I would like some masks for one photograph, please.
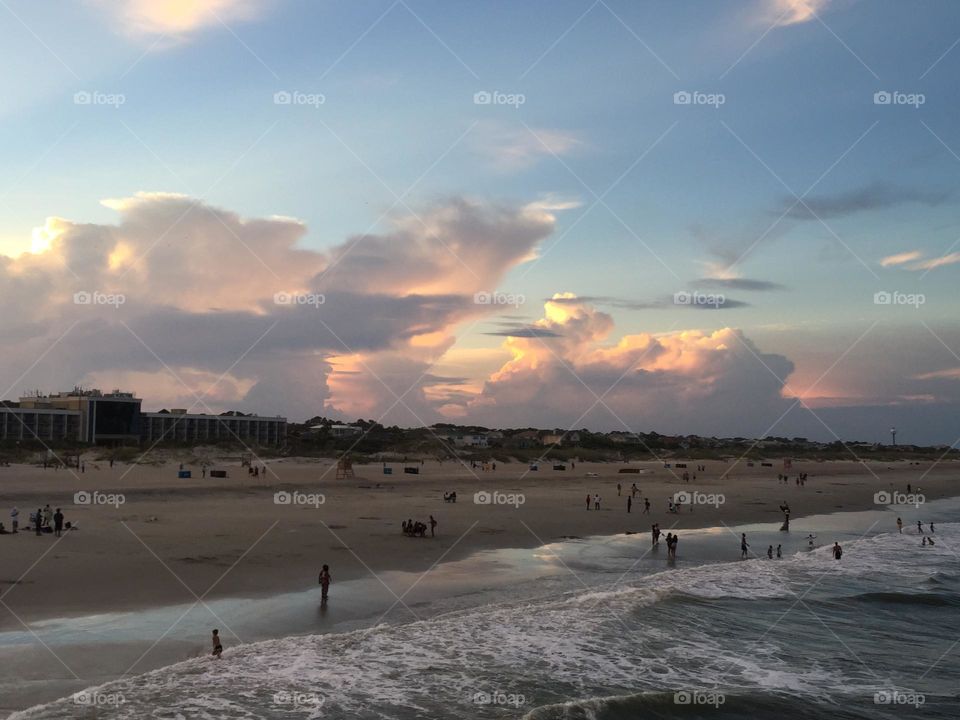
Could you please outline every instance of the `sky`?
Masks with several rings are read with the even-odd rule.
[[[6,60],[0,79],[0,275],[3,397],[82,386],[135,391],[148,409],[239,410],[302,420],[319,415],[416,427],[436,422],[750,437],[779,436],[886,442],[894,425],[901,443],[955,445],[960,439],[960,225],[956,220],[960,141],[955,83],[960,61],[960,6],[951,0],[684,0],[670,3],[629,0],[391,0],[79,0],[56,3],[0,2],[0,37]]]

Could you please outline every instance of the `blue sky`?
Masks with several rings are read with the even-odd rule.
[[[488,288],[523,294],[525,323],[543,317],[542,300],[562,291],[589,298],[616,323],[606,343],[631,334],[737,328],[767,351],[790,357],[796,381],[814,381],[874,322],[943,354],[941,371],[959,366],[955,331],[958,233],[954,179],[960,165],[956,91],[960,8],[955,3],[846,0],[744,0],[736,2],[380,2],[209,0],[207,10],[184,20],[176,0],[68,3],[56,6],[8,0],[0,36],[11,64],[0,80],[3,165],[0,248],[12,256],[30,247],[31,231],[52,216],[106,226],[118,223],[117,213],[100,200],[158,191],[181,193],[247,218],[296,217],[306,227],[298,246],[326,254],[357,234],[389,232],[389,217],[417,215],[454,197],[516,208],[538,202],[551,206],[556,225],[537,248],[538,260],[510,263]],[[728,307],[698,314],[665,301],[704,278],[722,280]],[[498,348],[503,338],[486,335],[491,317],[448,327],[460,349]],[[873,303],[878,290],[924,295],[923,307],[891,307]],[[522,95],[522,105],[476,105],[478,91]],[[277,92],[324,96],[322,105],[277,105]],[[76,92],[123,96],[120,106],[75,103]],[[678,91],[720,96],[722,104],[675,104]],[[870,402],[904,403],[878,382]],[[882,266],[884,257],[916,252],[912,260]],[[890,104],[876,104],[875,92],[903,93]],[[770,283],[772,290],[744,290],[743,279]],[[824,403],[846,397],[838,379]],[[910,267],[941,257],[939,268]],[[897,104],[914,94],[923,104]],[[953,402],[950,390],[935,402]]]

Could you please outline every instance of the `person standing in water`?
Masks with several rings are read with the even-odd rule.
[[[776,557],[779,559],[783,558],[782,557],[782,545],[778,544],[778,545],[776,549]]]
[[[902,534],[903,523],[902,518],[898,517],[896,522],[898,529],[899,533]]]
[[[741,559],[747,559],[749,545],[746,540],[746,536],[745,533],[742,533],[741,538]]]
[[[918,533],[922,534],[923,532],[922,523],[918,519],[917,524]]]
[[[218,629],[213,629],[212,634],[212,656],[218,659],[222,656],[223,649],[221,642]]]
[[[329,586],[332,580],[329,570],[329,566],[324,564],[319,575],[319,583],[321,587],[321,598],[322,602],[326,602],[328,598],[328,592]]]
[[[843,550],[842,549],[838,542],[835,542],[833,549],[833,555],[836,560],[841,560]]]
[[[773,554],[774,550],[772,545],[769,545],[767,553],[768,559],[773,559]]]

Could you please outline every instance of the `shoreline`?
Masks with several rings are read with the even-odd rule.
[[[256,598],[312,588],[319,565],[325,562],[335,569],[335,583],[389,571],[423,572],[440,562],[462,559],[478,551],[506,548],[532,548],[568,537],[646,533],[655,521],[663,531],[780,521],[779,503],[788,501],[793,521],[816,514],[875,509],[874,492],[902,488],[921,477],[928,501],[958,494],[960,469],[949,462],[932,468],[914,465],[863,467],[858,463],[797,463],[791,473],[809,472],[806,487],[777,483],[775,468],[743,468],[721,479],[727,463],[706,462],[707,471],[689,483],[678,482],[657,463],[631,463],[646,475],[618,475],[619,464],[578,463],[574,472],[526,472],[526,466],[498,465],[497,472],[471,472],[463,467],[426,465],[421,475],[376,475],[381,465],[359,467],[354,479],[334,481],[328,465],[290,460],[271,463],[268,477],[253,478],[232,467],[228,479],[176,480],[176,465],[111,469],[90,464],[84,474],[14,466],[0,469],[4,517],[15,502],[25,518],[36,496],[60,507],[80,528],[59,538],[35,537],[21,526],[21,536],[0,536],[0,561],[8,570],[1,580],[4,601],[27,623],[53,618],[158,607],[197,599]],[[666,500],[679,490],[724,496],[724,504],[666,513]],[[409,517],[425,521],[431,513],[439,519],[438,538],[408,538],[400,532],[401,519]],[[121,506],[74,506],[73,493],[83,490],[125,495]],[[477,490],[524,495],[522,505],[475,505],[473,495]],[[275,491],[324,494],[323,505],[275,505]],[[628,516],[623,505],[633,481],[651,501],[650,515],[644,515],[639,501]],[[585,492],[602,494],[602,510],[585,511]],[[923,512],[910,506],[902,511],[908,527]],[[442,493],[457,488],[459,503],[444,503]],[[20,627],[20,621],[7,613],[0,628]],[[616,496],[616,483],[623,485],[623,496]]]
[[[828,546],[835,536],[827,528],[842,527],[840,538],[843,543],[877,533],[893,533],[896,527],[878,526],[884,515],[894,516],[886,508],[872,507],[866,512],[859,510],[834,511],[798,518],[796,536],[784,535],[776,522],[712,526],[689,530],[678,566],[665,561],[663,553],[642,553],[630,580],[616,571],[611,577],[618,580],[609,588],[597,573],[604,557],[618,564],[629,561],[638,548],[647,548],[648,536],[633,538],[621,534],[585,537],[576,542],[552,543],[548,553],[518,547],[476,552],[464,558],[443,560],[405,602],[425,613],[423,617],[409,618],[401,607],[395,609],[399,623],[443,617],[459,611],[474,612],[490,604],[536,601],[586,589],[578,575],[582,563],[590,564],[588,590],[603,593],[658,573],[689,570],[706,565],[736,563],[734,546],[740,531],[746,531],[759,552],[768,540],[792,539],[786,558],[805,551],[804,534],[811,528],[823,535],[819,544]],[[37,631],[45,637],[44,646],[68,665],[84,662],[84,681],[46,679],[30,689],[26,678],[13,686],[14,691],[4,712],[15,713],[118,678],[121,674],[132,677],[208,654],[201,640],[213,619],[201,608],[184,620],[180,605],[137,612],[113,612],[105,616],[64,618],[37,623]],[[381,616],[382,609],[392,606],[390,594],[375,579],[343,581],[332,601],[329,616],[322,606],[316,616],[317,593],[312,589],[256,599],[232,598],[210,601],[212,609],[227,617],[244,637],[243,642],[228,636],[228,651],[261,642],[303,636],[348,633],[395,621],[389,610]],[[180,624],[145,664],[126,671],[128,659],[137,657],[163,629],[173,617]],[[951,496],[928,510],[941,523],[956,513],[960,496]],[[412,589],[419,581],[415,572],[390,571],[384,574],[385,583]],[[0,643],[0,653],[19,652],[17,644]],[[719,546],[715,536],[731,533]],[[301,626],[286,625],[292,618]],[[39,661],[44,654],[36,647]],[[555,563],[551,558],[566,557]]]

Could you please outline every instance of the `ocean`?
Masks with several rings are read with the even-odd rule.
[[[665,546],[651,552],[649,534],[566,541],[524,551],[505,551],[462,562],[455,572],[472,580],[443,595],[435,584],[410,601],[409,613],[376,611],[347,618],[332,631],[230,645],[220,662],[202,655],[92,688],[10,715],[13,720],[88,718],[250,719],[255,718],[498,718],[622,720],[638,718],[871,719],[960,717],[960,523],[937,522],[934,546],[923,547],[915,525],[896,533],[893,512],[877,511],[795,520],[790,534],[765,525],[683,532],[676,562],[667,561]],[[926,520],[955,517],[956,500],[923,510]],[[738,561],[741,530],[761,557]],[[766,559],[767,544],[784,545],[784,559]],[[843,558],[837,562],[830,551],[835,538],[844,546]],[[275,608],[308,601],[290,596],[271,605]],[[332,591],[331,605],[349,602]],[[805,536],[817,534],[811,549]]]

